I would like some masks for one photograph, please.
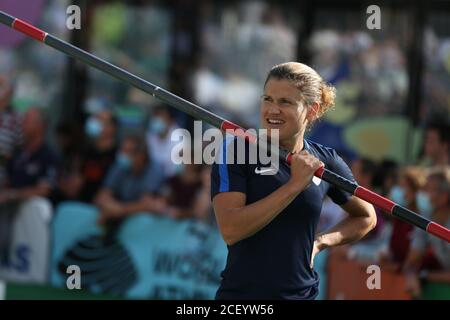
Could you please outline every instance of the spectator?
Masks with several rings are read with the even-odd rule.
[[[57,161],[56,157],[50,149],[45,141],[46,122],[41,111],[36,108],[31,108],[25,113],[22,124],[23,130],[24,145],[23,148],[14,152],[11,159],[7,165],[7,189],[0,193],[0,229],[0,250],[8,248],[11,237],[12,224],[14,221],[16,213],[23,201],[36,197],[44,198],[48,196],[55,183],[57,176]],[[45,207],[44,211],[46,216],[50,215],[49,209],[50,205],[47,200],[41,199],[45,204],[38,206],[41,208]]]
[[[169,178],[166,184],[168,208],[168,215],[176,219],[191,218],[199,218],[202,220],[208,220],[208,209],[210,209],[209,190],[208,184],[209,177],[205,176],[207,170],[201,165],[191,164],[186,164],[182,173]],[[202,194],[206,194],[208,197],[202,197]]]
[[[387,224],[383,213],[379,208],[375,208],[377,219],[377,224],[373,230],[368,233],[364,239],[350,248],[348,252],[350,258],[354,258],[361,261],[370,262],[378,261],[381,255],[385,254],[388,249],[389,240],[391,232],[391,226]],[[355,160],[352,164],[352,171],[358,184],[363,186],[373,191],[373,183],[375,175],[377,171],[377,167],[375,163],[368,159],[362,158]]]
[[[166,207],[165,202],[161,196],[157,195],[163,179],[161,168],[155,163],[149,160],[147,147],[144,139],[137,135],[129,135],[124,138],[121,144],[120,152],[117,157],[115,163],[108,173],[103,186],[96,197],[95,202],[100,210],[99,224],[103,224],[110,221],[118,220],[132,214],[145,211],[155,213],[164,213]]]
[[[399,175],[398,185],[395,185],[391,190],[390,197],[392,200],[400,205],[412,210],[418,212],[417,198],[421,189],[425,186],[425,171],[419,167],[404,167],[401,171]],[[414,226],[399,219],[393,219],[392,222],[393,229],[389,245],[389,253],[390,255],[388,259],[396,265],[395,270],[401,270],[408,254]]]
[[[78,124],[70,120],[68,120],[58,124],[55,131],[56,137],[56,143],[60,158],[62,163],[61,166],[68,169],[75,167],[79,167],[81,160],[81,156],[83,152],[83,147],[85,143],[83,131]],[[78,163],[77,165],[73,163]]]
[[[428,123],[425,133],[424,149],[425,155],[425,163],[429,166],[445,166],[450,165],[450,127],[448,124],[437,122],[433,122],[429,124]]]
[[[57,176],[57,160],[56,156],[51,150],[45,141],[46,121],[41,111],[37,108],[31,108],[25,114],[23,120],[23,134],[24,144],[23,149],[16,151],[8,163],[8,189],[2,192],[0,196],[0,203],[9,200],[20,200],[35,196],[47,197],[55,183]]]
[[[171,141],[171,132],[177,128],[174,116],[166,107],[156,107],[153,112],[149,124],[147,139],[149,154],[152,160],[162,168],[164,177],[167,178],[173,176],[179,171],[181,167],[173,163],[171,156],[172,147],[176,144],[176,142]]]
[[[364,158],[360,158],[353,161],[351,168],[355,178],[358,184],[371,190],[374,188],[373,182],[377,172],[377,166],[372,160]],[[374,229],[369,232],[365,238],[366,240],[368,239],[375,238],[380,235],[384,226],[384,216],[382,212],[377,207],[375,209],[377,216],[377,224]]]
[[[5,186],[7,177],[6,168],[6,164],[10,159],[14,150],[20,146],[22,139],[21,135],[20,120],[17,114],[12,110],[11,103],[13,92],[13,87],[9,81],[4,77],[0,75],[0,189]]]
[[[118,123],[116,118],[110,110],[102,110],[88,119],[86,123],[86,133],[91,140],[88,148],[81,168],[81,172],[84,183],[80,195],[81,200],[87,202],[91,202],[100,188],[105,177],[109,169],[114,162],[117,150],[117,131]]]
[[[450,244],[417,228],[414,233],[410,251],[405,263],[404,270],[407,279],[406,284],[406,289],[411,293],[413,297],[420,298],[422,291],[422,285],[430,283],[443,283],[450,284]],[[433,169],[428,177],[426,187],[430,205],[432,209],[431,217],[426,217],[448,228],[450,227],[450,167],[446,167],[441,169]],[[424,263],[427,256],[427,250],[431,250],[436,258],[438,265],[433,267],[425,266]]]
[[[59,183],[59,187],[53,198],[55,203],[70,199],[86,202],[92,202],[96,194],[100,188],[109,169],[114,162],[117,150],[117,120],[111,111],[107,110],[100,110],[88,118],[85,125],[85,132],[88,139],[88,145],[86,149],[80,153],[79,148],[72,148],[78,142],[73,140],[73,134],[64,134],[59,148],[67,155],[66,168],[64,175]],[[71,128],[68,123],[65,128],[61,129],[64,133]]]
[[[361,158],[353,161],[352,166],[352,171],[359,185],[363,186],[367,188],[371,188],[373,181],[377,168],[376,164],[371,160],[365,158]]]
[[[374,187],[378,190],[381,195],[385,196],[389,196],[390,191],[396,183],[398,178],[398,172],[399,170],[398,165],[395,161],[386,159],[381,161],[381,162],[378,166],[377,172],[374,177],[373,182]]]

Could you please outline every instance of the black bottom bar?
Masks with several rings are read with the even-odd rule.
[[[425,218],[406,208],[397,205],[392,209],[392,214],[402,220],[412,224],[424,230],[426,230],[427,227],[430,221]]]
[[[13,22],[14,22],[15,18],[1,11],[0,12],[0,22],[9,26],[12,26]]]
[[[323,180],[344,190],[352,194],[354,194],[355,191],[358,186],[357,184],[326,169],[325,170],[322,176]]]

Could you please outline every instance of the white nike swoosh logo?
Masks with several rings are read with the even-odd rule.
[[[257,168],[259,167],[255,168],[255,173],[258,174],[264,174],[268,172],[272,172],[276,169],[272,168]]]

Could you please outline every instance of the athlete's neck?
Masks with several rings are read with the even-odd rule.
[[[294,153],[298,153],[303,150],[304,146],[304,139],[303,134],[300,134],[288,140],[280,141],[280,146],[290,152]]]

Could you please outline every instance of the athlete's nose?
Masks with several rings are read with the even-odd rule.
[[[276,115],[280,114],[281,113],[278,106],[277,107],[276,103],[271,103],[268,107],[267,113],[269,114]]]

